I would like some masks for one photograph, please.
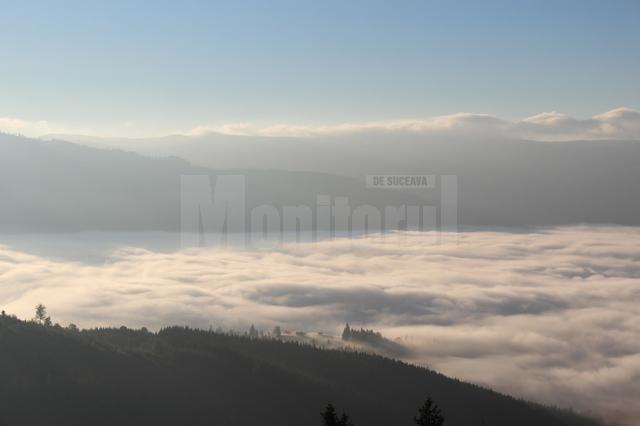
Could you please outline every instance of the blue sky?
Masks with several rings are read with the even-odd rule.
[[[11,2],[0,1],[0,116],[32,121],[42,120],[99,134],[163,134],[205,124],[237,122],[318,124],[423,117],[464,112],[489,113],[514,120],[554,109],[583,118],[621,106],[640,109],[640,2],[636,1],[380,1],[309,1],[149,2],[145,1]]]

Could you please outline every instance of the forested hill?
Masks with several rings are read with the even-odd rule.
[[[283,426],[320,425],[320,413],[328,401],[349,414],[355,426],[408,426],[428,393],[442,409],[446,426],[485,425],[489,426],[592,425],[596,423],[568,413],[541,407],[446,377],[432,371],[378,356],[344,351],[326,350],[268,339],[257,339],[176,327],[168,328],[157,333],[123,328],[80,331],[76,329],[41,325],[2,315],[0,325],[0,425],[221,425],[273,425]]]

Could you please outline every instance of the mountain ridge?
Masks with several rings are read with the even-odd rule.
[[[287,425],[320,424],[318,414],[328,400],[347,410],[356,425],[409,425],[415,410],[426,395],[430,393],[442,408],[449,426],[458,426],[474,424],[505,425],[594,426],[596,422],[571,413],[523,401],[477,386],[451,379],[436,372],[380,356],[349,351],[328,350],[270,339],[254,339],[231,334],[170,326],[157,332],[120,328],[83,330],[39,325],[4,316],[0,320],[0,371],[5,379],[0,386],[0,424],[12,425],[85,424],[214,424],[237,425],[270,424]]]

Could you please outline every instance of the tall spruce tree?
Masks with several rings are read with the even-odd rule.
[[[339,418],[336,412],[335,407],[329,402],[326,407],[324,412],[321,413],[322,421],[322,426],[353,426],[353,424],[350,420],[347,414],[343,412]]]
[[[439,407],[434,402],[430,395],[425,402],[419,409],[419,415],[416,417],[414,417],[414,423],[419,426],[442,426],[444,423],[444,418]]]

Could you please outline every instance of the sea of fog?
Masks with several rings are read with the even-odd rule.
[[[453,376],[537,401],[589,412],[630,425],[640,416],[636,403],[640,395],[640,227],[576,226],[513,232],[489,230],[448,234],[406,232],[348,237],[323,235],[315,242],[298,241],[290,234],[277,241],[263,241],[257,236],[237,236],[221,244],[214,235],[198,236],[198,245],[185,247],[181,235],[166,233],[103,233],[0,235],[0,308],[28,319],[37,303],[46,304],[54,321],[64,325],[72,322],[84,327],[107,325],[157,328],[171,324],[242,329],[254,324],[265,331],[277,325],[293,330],[326,332],[338,335],[344,324],[375,329],[411,349],[405,360],[426,365]]]

